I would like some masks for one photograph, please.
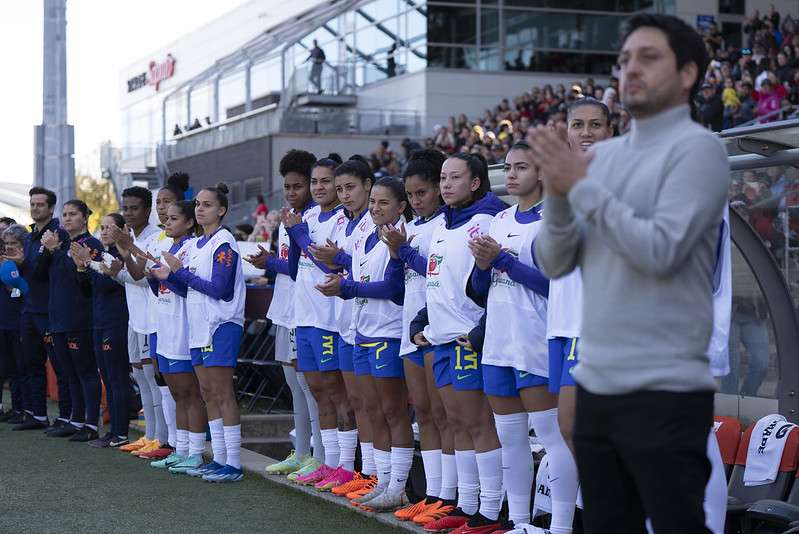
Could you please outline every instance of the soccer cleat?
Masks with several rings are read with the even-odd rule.
[[[455,507],[450,513],[437,520],[424,525],[424,530],[427,532],[449,532],[458,528],[467,523],[472,516],[465,514],[460,508]]]
[[[51,425],[48,419],[43,420],[39,420],[28,414],[24,414],[22,422],[12,427],[12,431],[21,431],[28,430],[45,429]]]
[[[345,494],[346,498],[352,501],[360,498],[366,495],[375,489],[377,485],[378,481],[375,474],[370,481],[359,489]]]
[[[150,440],[143,436],[135,441],[124,446],[120,446],[119,450],[128,452],[132,451],[137,450],[144,447],[150,443]]]
[[[266,473],[272,475],[287,475],[301,469],[302,468],[307,457],[299,454],[294,450],[292,450],[288,457],[284,460],[275,464],[266,467]]]
[[[70,423],[66,423],[58,429],[46,434],[50,437],[69,437],[79,432],[81,430],[74,425]]]
[[[109,443],[109,447],[114,448],[125,446],[129,444],[129,441],[127,437],[113,436],[111,441]]]
[[[15,425],[22,423],[25,421],[25,414],[21,412],[17,412],[12,416],[6,420],[6,423],[10,424]]]
[[[404,490],[399,493],[396,493],[384,490],[377,496],[361,504],[360,509],[363,510],[377,512],[392,512],[408,504],[408,499]]]
[[[302,485],[314,485],[321,481],[333,472],[333,469],[326,465],[327,464],[322,464],[317,470],[307,475],[297,477],[296,482]]]
[[[6,422],[13,418],[18,416],[22,418],[22,412],[14,411],[15,410],[11,410],[4,412],[0,417],[0,422]]]
[[[463,525],[451,533],[454,534],[487,534],[493,532],[500,527],[500,522],[497,520],[491,520],[479,513],[478,513],[470,519]]]
[[[506,534],[550,534],[549,530],[534,526],[530,524],[526,523],[518,523],[520,524],[515,524],[511,530],[508,530]]]
[[[138,449],[131,451],[131,455],[136,456],[140,456],[141,454],[148,453],[160,448],[161,445],[158,439],[153,439],[155,440],[150,441],[144,446]]]
[[[307,475],[315,471],[320,468],[323,463],[314,457],[310,457],[301,469],[292,473],[288,474],[287,479],[292,482],[296,482],[298,477]]]
[[[151,460],[158,460],[166,458],[174,452],[174,448],[168,444],[165,445],[148,452],[142,452],[138,457]]]
[[[414,504],[398,510],[394,514],[396,518],[403,521],[410,520],[424,512],[435,505],[440,500],[434,497],[427,497]]]
[[[59,419],[56,419],[52,424],[43,431],[44,434],[49,436],[53,433],[57,431],[66,426],[71,424],[67,421]]]
[[[362,475],[355,471],[353,478],[348,482],[332,488],[332,493],[339,496],[345,496],[349,493],[359,490],[373,482],[373,477],[369,475]]]
[[[87,425],[84,425],[79,431],[68,438],[69,441],[74,442],[86,442],[98,439],[99,438],[99,434],[97,430],[93,429]]]
[[[182,462],[186,458],[174,452],[162,460],[152,461],[150,465],[152,468],[161,469],[166,469],[178,464]]]
[[[227,482],[237,482],[243,479],[243,473],[242,469],[233,467],[228,464],[221,469],[209,474],[203,475],[202,480],[210,482],[226,483]]]
[[[211,463],[201,467],[194,469],[190,469],[186,472],[189,476],[196,477],[201,477],[208,474],[213,473],[225,467],[216,462],[211,462]]]
[[[442,518],[452,512],[455,508],[454,501],[444,501],[440,500],[433,503],[429,508],[412,519],[414,523],[421,525],[427,524]]]
[[[375,498],[381,494],[387,488],[387,484],[381,485],[377,482],[371,489],[363,488],[365,489],[349,495],[357,496],[350,500],[351,506],[359,507],[370,500]]]
[[[203,466],[203,460],[201,455],[197,454],[198,455],[190,455],[184,459],[180,462],[174,465],[169,467],[169,472],[176,474],[183,474],[190,470],[198,469]]]
[[[344,469],[340,466],[334,470],[325,478],[316,484],[315,483],[315,488],[321,491],[329,491],[335,487],[346,483],[352,480],[354,476],[353,472]]]
[[[89,445],[93,447],[100,448],[105,448],[110,447],[110,442],[117,436],[115,436],[109,432],[103,436],[97,439],[89,441]]]

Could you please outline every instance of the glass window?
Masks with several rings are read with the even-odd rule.
[[[476,44],[477,24],[476,14],[477,10],[473,8],[433,6],[428,5],[428,25],[427,36],[428,42],[462,44]]]
[[[251,68],[251,96],[252,100],[281,91],[281,79],[280,56],[253,64]]]
[[[732,44],[739,50],[742,46],[742,24],[740,23],[730,22],[724,21],[721,26],[721,32],[726,45]]]
[[[192,118],[199,118],[202,124],[206,124],[205,119],[206,117],[213,120],[213,86],[210,84],[205,84],[192,88],[189,94]]]
[[[531,11],[505,10],[503,16],[505,31],[505,45],[509,47],[524,45],[529,45],[539,48],[562,49],[582,49],[616,51],[620,46],[618,38],[620,27],[626,17],[610,15],[588,15],[568,13],[548,13]]]
[[[745,4],[744,0],[719,0],[718,5],[718,9],[719,13],[741,14],[745,14]]]
[[[190,123],[186,113],[187,112],[186,107],[185,94],[181,92],[173,95],[168,99],[166,101],[166,114],[165,123],[169,131],[173,130],[175,125],[178,125],[185,132]]]
[[[245,74],[244,70],[238,70],[227,74],[219,80],[219,118],[222,120],[229,118],[236,113],[232,109],[241,106],[245,103],[246,97]]]
[[[482,9],[480,17],[481,23],[481,29],[480,33],[482,46],[499,44],[499,11],[494,9]]]
[[[547,8],[556,7],[560,9],[574,9],[615,12],[632,12],[646,10],[652,10],[654,6],[654,0],[558,0],[555,6],[551,0],[505,0],[504,4],[507,6],[512,6],[538,8]]]
[[[474,47],[457,46],[449,47],[428,45],[428,67],[433,68],[449,68],[468,69],[477,70],[477,49]]]

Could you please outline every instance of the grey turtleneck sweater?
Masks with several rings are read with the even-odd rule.
[[[680,105],[648,119],[633,121],[630,134],[597,144],[586,178],[578,182],[565,197],[548,197],[544,209],[544,223],[535,243],[536,260],[546,275],[557,279],[580,265],[584,285],[580,361],[573,374],[580,385],[594,394],[623,394],[639,390],[698,391],[715,389],[706,352],[713,326],[712,277],[719,228],[729,184],[729,167],[725,148],[713,134],[690,119],[688,105]]]

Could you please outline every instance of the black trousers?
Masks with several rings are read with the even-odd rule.
[[[704,493],[711,469],[707,454],[707,436],[713,420],[713,392],[688,392],[644,391],[621,395],[595,395],[578,386],[574,441],[584,503],[584,525],[586,533],[646,533],[645,520],[650,517],[655,534],[673,534],[711,533],[706,527],[703,507]]]

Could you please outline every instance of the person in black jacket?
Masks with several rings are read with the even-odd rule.
[[[83,285],[80,280],[81,273],[72,259],[69,249],[70,243],[84,245],[89,249],[91,259],[98,260],[103,250],[102,244],[88,233],[87,227],[88,217],[91,212],[83,201],[74,199],[64,203],[62,218],[64,228],[69,234],[69,238],[61,242],[55,233],[48,231],[42,235],[42,249],[39,253],[41,263],[49,268],[50,279],[49,324],[55,355],[69,381],[72,403],[71,424],[49,434],[53,437],[69,437],[70,441],[88,441],[99,438],[98,425],[101,396],[101,384],[94,355],[93,340],[93,318],[91,298],[91,288]]]
[[[724,109],[723,102],[718,96],[714,87],[709,83],[702,84],[702,91],[698,100],[700,105],[702,119],[702,123],[714,132],[721,131],[722,129]]]
[[[22,345],[20,338],[20,322],[24,301],[24,296],[28,290],[28,284],[20,275],[13,261],[4,258],[0,260],[0,278],[2,282],[0,286],[0,385],[4,377],[8,380],[11,397],[11,404],[0,417],[0,421],[7,421],[15,417],[22,417],[24,378],[22,374],[24,363]],[[19,224],[13,223],[2,232],[4,254],[16,255],[22,253],[23,244],[28,234],[27,228]]]

